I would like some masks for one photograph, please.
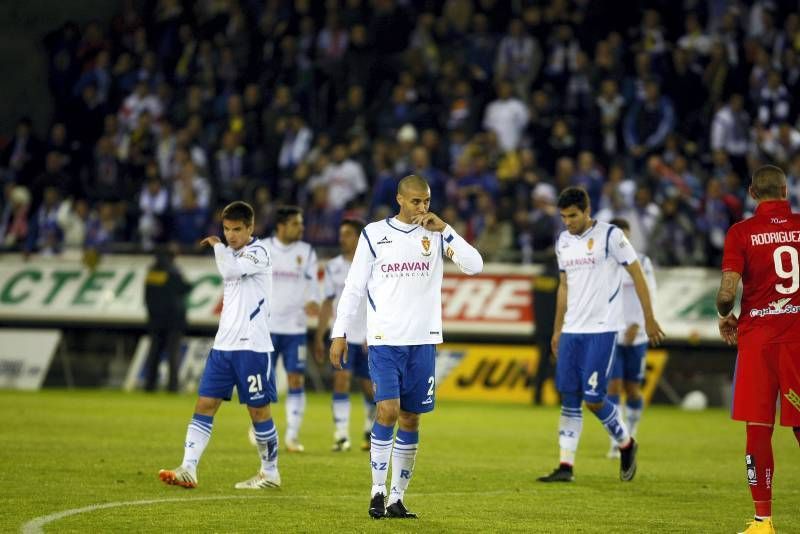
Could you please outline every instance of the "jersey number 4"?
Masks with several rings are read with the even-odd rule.
[[[798,257],[797,249],[789,246],[780,246],[775,249],[773,253],[774,264],[776,275],[783,280],[790,280],[790,284],[788,287],[781,283],[776,284],[775,288],[778,293],[785,295],[795,294],[800,288],[800,260]],[[789,254],[790,270],[788,271],[784,269],[783,260],[784,254]]]

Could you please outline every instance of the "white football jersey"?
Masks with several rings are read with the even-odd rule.
[[[270,331],[275,334],[305,334],[307,330],[307,317],[304,308],[307,302],[313,301],[319,302],[319,286],[317,278],[317,256],[310,244],[299,240],[285,246],[274,236],[263,241],[272,259],[273,273],[273,305],[270,320]]]
[[[334,319],[335,320],[338,303],[345,285],[345,281],[351,265],[351,261],[346,260],[341,254],[327,262],[324,273],[325,272],[323,284],[323,295],[325,299],[334,299],[333,303]],[[347,339],[348,343],[363,344],[366,339],[367,306],[366,299],[362,299],[351,327],[347,334]]]
[[[358,308],[365,296],[367,301],[367,341],[369,345],[391,345],[396,346],[426,344],[438,344],[442,342],[442,316],[441,293],[444,256],[450,257],[463,272],[470,275],[479,273],[483,267],[483,261],[478,251],[457,234],[448,224],[441,233],[427,230],[418,225],[401,223],[396,217],[367,225],[360,236],[354,258],[337,309],[337,317],[331,332],[333,338],[349,336],[358,321]]]
[[[624,335],[626,330],[630,325],[635,324],[639,325],[639,329],[633,343],[635,345],[648,342],[648,338],[644,326],[644,313],[634,287],[633,279],[627,271],[623,269],[623,303],[624,325],[618,335],[618,343],[624,344]],[[639,253],[638,256],[648,287],[652,304],[655,308],[654,298],[656,289],[656,283],[653,264],[647,255]]]
[[[567,280],[567,307],[562,332],[569,333],[586,333],[617,332],[623,327],[622,290],[622,265],[629,265],[637,260],[637,255],[622,231],[617,227],[604,222],[594,221],[593,225],[581,235],[573,235],[565,230],[560,234],[556,244],[556,250],[560,272],[565,272]]]
[[[213,348],[226,351],[247,350],[266,353],[273,351],[268,322],[270,312],[272,288],[272,268],[270,256],[260,241],[253,238],[250,243],[238,250],[234,250],[221,243],[214,245],[216,263],[224,283],[223,306]]]

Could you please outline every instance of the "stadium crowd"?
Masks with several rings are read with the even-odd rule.
[[[278,204],[297,204],[305,207],[305,240],[320,248],[334,247],[342,216],[375,220],[395,211],[396,182],[409,173],[421,174],[432,184],[432,209],[479,249],[487,261],[531,262],[553,243],[553,235],[538,235],[537,227],[561,229],[555,204],[557,192],[570,184],[586,187],[597,219],[627,218],[633,244],[660,265],[719,265],[726,229],[753,209],[745,194],[751,168],[767,162],[783,166],[789,175],[792,205],[800,209],[800,133],[798,123],[800,76],[800,18],[789,2],[726,0],[639,0],[620,9],[615,0],[447,0],[443,2],[403,0],[144,0],[125,0],[111,22],[66,23],[44,38],[54,114],[43,137],[24,116],[4,139],[1,160],[0,247],[53,254],[70,247],[112,252],[150,249],[158,242],[173,241],[192,251],[207,234],[218,234],[220,209],[235,198],[249,200],[256,208],[256,236],[271,233]],[[543,218],[557,224],[536,225]]]

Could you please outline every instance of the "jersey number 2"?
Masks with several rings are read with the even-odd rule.
[[[789,287],[779,283],[775,285],[775,290],[779,293],[785,295],[795,294],[800,287],[800,260],[796,249],[789,246],[780,246],[775,249],[773,253],[774,264],[776,275],[783,280],[791,280]],[[790,271],[786,271],[783,266],[783,257],[784,253],[788,254],[790,263]]]

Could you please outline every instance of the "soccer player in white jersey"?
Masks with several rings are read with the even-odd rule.
[[[616,407],[606,399],[606,385],[614,355],[616,335],[622,326],[622,265],[633,280],[636,292],[644,313],[645,331],[652,344],[659,344],[664,335],[654,316],[647,285],[635,252],[622,231],[615,226],[593,220],[590,215],[589,197],[584,188],[568,187],[560,195],[557,203],[565,229],[557,239],[556,250],[560,274],[554,331],[551,344],[553,353],[557,355],[556,384],[562,400],[562,411],[559,428],[560,464],[551,474],[538,478],[542,482],[570,482],[574,480],[573,467],[582,428],[582,401],[593,412],[616,442],[620,450],[620,478],[624,481],[632,480],[636,472],[637,443],[631,436]]]
[[[272,237],[263,241],[272,259],[273,269],[273,300],[272,313],[269,322],[273,345],[275,349],[271,356],[275,366],[278,357],[282,357],[288,380],[288,391],[286,401],[286,414],[287,424],[285,443],[288,452],[304,452],[304,447],[298,439],[304,415],[306,403],[304,384],[307,359],[306,341],[307,333],[307,314],[316,315],[319,311],[319,286],[317,278],[317,256],[311,245],[301,240],[304,230],[302,210],[294,206],[284,206],[277,209],[276,230]]]
[[[333,368],[333,393],[332,406],[334,425],[334,442],[332,450],[338,452],[350,450],[351,446],[349,430],[350,420],[350,392],[352,376],[356,376],[363,393],[365,409],[364,432],[364,441],[361,448],[366,451],[370,449],[370,434],[374,421],[376,409],[369,372],[366,347],[366,298],[361,301],[356,320],[347,336],[348,350],[348,357],[340,369]],[[354,219],[345,219],[340,222],[339,233],[340,255],[327,262],[323,282],[324,300],[322,304],[315,337],[315,357],[320,364],[325,359],[325,347],[324,336],[336,306],[344,288],[346,278],[353,260],[359,237],[364,227],[364,223]]]
[[[616,346],[608,388],[607,399],[620,409],[620,395],[624,389],[626,400],[624,413],[629,433],[635,439],[639,422],[642,416],[644,403],[641,390],[645,372],[645,361],[648,339],[644,329],[644,313],[637,297],[633,280],[627,272],[623,272],[622,299],[623,304],[624,326],[617,334]],[[649,257],[642,253],[636,253],[647,283],[652,303],[656,289],[656,281],[652,262]],[[630,225],[626,219],[616,218],[608,222],[621,229],[627,238],[630,239]],[[608,458],[618,458],[620,454],[616,441],[612,438],[608,454]]]
[[[399,213],[394,217],[370,224],[362,231],[337,309],[337,315],[331,334],[330,360],[338,369],[347,358],[347,341],[360,319],[358,311],[363,298],[367,299],[367,335],[369,370],[374,386],[377,415],[372,429],[370,455],[372,486],[369,515],[374,518],[416,518],[404,506],[403,497],[412,476],[419,440],[420,414],[433,410],[435,401],[435,345],[442,343],[441,290],[444,258],[449,257],[466,275],[481,273],[483,261],[479,253],[435,214],[428,211],[431,198],[429,183],[417,175],[410,175],[399,181],[396,199],[399,205]],[[390,462],[392,474],[387,504],[386,481]],[[394,440],[394,426],[400,424]]]
[[[281,481],[277,466],[278,436],[271,414],[270,404],[278,399],[269,354],[273,349],[267,320],[271,304],[272,267],[269,254],[259,241],[252,237],[254,216],[253,208],[245,202],[237,201],[225,207],[222,213],[222,224],[227,246],[216,236],[208,236],[200,243],[213,247],[217,266],[224,282],[223,305],[218,330],[200,381],[198,396],[194,414],[188,426],[182,464],[173,470],[160,470],[159,477],[164,483],[193,489],[197,484],[197,466],[211,436],[213,419],[223,400],[230,400],[235,385],[240,403],[246,404],[251,418],[261,464],[260,471],[253,477],[234,486],[238,489],[256,489],[280,486]]]

